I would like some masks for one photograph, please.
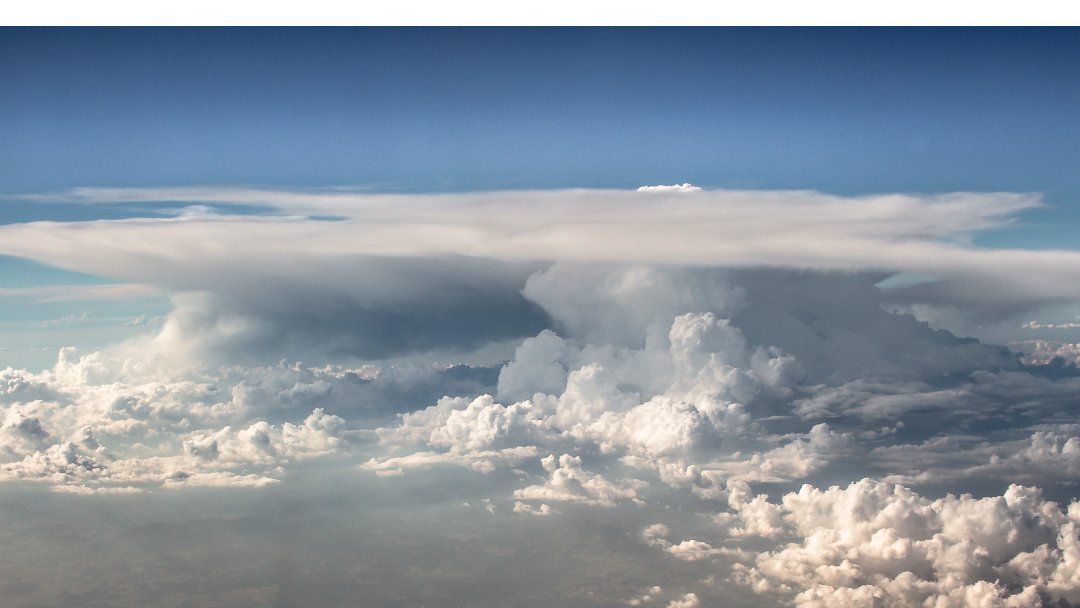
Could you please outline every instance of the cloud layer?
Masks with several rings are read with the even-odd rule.
[[[506,262],[588,261],[595,262],[790,267],[823,270],[907,271],[929,275],[939,280],[910,287],[912,300],[947,301],[1004,310],[1035,303],[1075,301],[1077,253],[1065,251],[986,250],[968,244],[974,233],[1013,222],[1017,213],[1040,205],[1038,196],[1006,193],[965,193],[930,196],[887,195],[847,198],[806,191],[723,191],[679,187],[639,191],[581,190],[399,195],[333,191],[305,192],[209,188],[153,189],[81,189],[33,199],[93,203],[167,202],[179,205],[260,206],[277,211],[275,215],[180,214],[177,218],[87,222],[16,224],[0,228],[0,251],[68,268],[152,284],[165,278],[171,290],[216,290],[224,272],[259,279],[259,269],[272,266],[276,277],[301,279],[314,263],[336,279],[337,291],[370,293],[370,281],[386,269],[364,270],[372,258],[435,258],[450,256]],[[407,281],[371,297],[392,299],[417,287]],[[186,270],[194,266],[221,270],[194,275]],[[328,285],[316,277],[306,276],[306,283]],[[341,221],[307,221],[328,216]],[[455,279],[467,283],[468,273]]]
[[[727,192],[678,187],[638,191],[577,191],[434,195],[275,192],[220,189],[74,191],[64,196],[84,202],[161,201],[201,205],[267,205],[275,215],[219,215],[207,209],[170,218],[0,226],[0,251],[144,285],[170,293],[175,307],[160,328],[95,353],[61,349],[55,367],[38,373],[10,368],[0,372],[0,483],[119,498],[199,491],[270,492],[303,475],[336,486],[351,480],[426,490],[399,505],[402,520],[430,518],[433,495],[452,495],[478,531],[531,526],[548,534],[588,525],[606,531],[596,555],[626,553],[661,564],[656,576],[624,580],[617,601],[636,606],[704,606],[731,599],[811,606],[1030,606],[1080,602],[1079,372],[1062,358],[1069,347],[1039,343],[1025,354],[934,328],[897,306],[936,306],[976,323],[1053,303],[1076,302],[1076,253],[988,251],[969,244],[974,231],[1000,225],[1039,201],[1027,195],[985,194],[844,198],[804,192]],[[881,282],[899,272],[932,274],[926,281]],[[612,605],[611,592],[565,605]],[[16,296],[64,297],[48,290]],[[110,285],[101,297],[126,292]]]

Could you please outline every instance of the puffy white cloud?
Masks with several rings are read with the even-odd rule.
[[[505,406],[495,403],[492,397],[485,395],[472,401],[463,409],[453,409],[448,412],[442,425],[432,430],[428,441],[432,446],[447,447],[453,452],[467,452],[478,451],[490,448],[496,444],[510,442],[516,444],[529,441],[532,429],[538,425],[532,414],[534,409],[529,402]]]
[[[532,397],[535,393],[550,394],[561,394],[566,388],[568,370],[567,366],[578,357],[575,349],[562,338],[550,330],[545,330],[534,337],[526,338],[516,349],[512,360],[500,369],[498,383],[498,397],[503,400],[523,400]]]
[[[726,273],[714,270],[636,265],[596,264],[561,262],[530,276],[523,289],[524,295],[541,306],[555,321],[561,332],[590,344],[608,344],[637,349],[650,344],[663,347],[673,319],[680,314],[712,312],[726,315],[744,305],[742,289],[728,282]]]
[[[667,608],[699,608],[701,605],[700,601],[696,594],[691,592],[684,595],[681,598],[675,599],[668,603]]]
[[[517,501],[515,501],[513,507],[513,512],[518,513],[529,514],[537,516],[547,516],[557,512],[545,503],[542,503],[538,506],[534,506],[530,504]]]
[[[330,452],[341,444],[341,435],[346,422],[338,416],[326,414],[322,409],[316,409],[299,426],[286,422],[278,428],[265,421],[259,421],[235,431],[229,426],[212,433],[195,433],[183,442],[184,452],[201,460],[237,463],[275,463]]]
[[[824,423],[813,426],[807,433],[797,433],[776,437],[758,437],[756,442],[767,445],[771,443],[780,445],[755,451],[739,451],[724,455],[716,454],[714,459],[689,466],[684,474],[693,475],[693,483],[701,489],[698,493],[704,496],[722,497],[723,493],[718,486],[722,480],[735,481],[781,482],[805,478],[822,470],[832,462],[850,452],[855,441],[851,434],[836,432]],[[686,485],[687,479],[679,480],[679,470],[666,470],[674,485]],[[666,471],[661,471],[663,479]]]
[[[72,349],[61,349],[55,368],[37,373],[10,369],[3,371],[4,383],[0,403],[0,480],[39,480],[62,492],[101,493],[136,491],[149,488],[205,485],[260,486],[275,483],[281,467],[303,458],[348,450],[346,420],[319,407],[303,409],[315,400],[333,406],[335,389],[354,382],[345,378],[354,372],[337,369],[312,370],[298,366],[261,368],[177,368],[161,371],[154,362],[132,358],[126,349],[80,356]],[[268,404],[247,387],[261,387],[288,377],[291,384],[276,393],[276,404]]]
[[[690,539],[667,547],[666,551],[681,560],[688,561],[698,561],[710,558],[716,555],[725,554],[723,550],[717,549],[702,541]]]
[[[684,184],[664,185],[648,185],[637,187],[637,192],[697,192],[702,191],[702,188],[693,185],[689,183],[682,183]]]
[[[647,544],[651,546],[664,548],[670,545],[669,541],[665,537],[669,535],[670,531],[669,527],[663,524],[652,524],[644,529],[641,534],[642,538]]]
[[[930,500],[903,486],[863,479],[844,488],[833,486],[824,490],[805,484],[798,492],[786,494],[779,503],[760,503],[771,510],[775,525],[765,528],[769,536],[789,536],[795,540],[777,549],[760,553],[753,564],[736,567],[735,577],[758,592],[789,597],[798,606],[841,606],[856,602],[892,606],[915,605],[955,606],[968,605],[1035,606],[1041,596],[1074,602],[1080,592],[1075,575],[1075,548],[1080,540],[1074,516],[1080,509],[1075,502],[1064,512],[1057,503],[1045,500],[1037,489],[1013,485],[1001,496],[977,498],[967,494]],[[749,504],[742,499],[732,502],[740,517]]]
[[[181,440],[181,450],[170,450],[168,442],[161,446],[165,453],[149,456],[138,456],[138,446],[123,446],[118,454],[101,445],[90,427],[80,428],[67,439],[29,453],[19,460],[0,465],[0,480],[29,480],[47,483],[58,489],[89,492],[131,491],[154,487],[207,486],[263,486],[277,483],[277,479],[267,476],[280,466],[300,458],[329,453],[340,446],[344,420],[316,409],[302,424],[283,423],[280,428],[261,420],[235,432],[228,426],[212,433],[196,432]],[[252,465],[262,470],[262,474],[244,472]]]
[[[627,480],[617,485],[607,481],[600,474],[589,473],[582,468],[582,458],[564,454],[557,459],[554,455],[549,455],[541,459],[542,466],[549,475],[549,479],[543,484],[529,486],[515,491],[513,495],[515,499],[538,501],[548,500],[553,501],[575,502],[611,508],[621,501],[641,502],[637,492],[646,484],[638,480]]]
[[[786,526],[781,507],[770,502],[765,494],[753,495],[747,481],[731,480],[727,484],[729,505],[734,513],[721,513],[716,516],[716,522],[729,527],[729,533],[735,537],[758,536],[766,538],[776,538],[785,534]]]
[[[48,445],[51,438],[48,432],[42,427],[41,422],[37,417],[28,417],[22,412],[14,408],[9,410],[6,417],[0,425],[0,450],[10,455],[22,455],[39,450]]]
[[[711,313],[679,315],[668,322],[670,328],[663,340],[636,350],[621,348],[581,349],[550,331],[524,341],[516,358],[505,366],[500,377],[500,393],[528,395],[532,398],[505,405],[486,395],[473,399],[442,399],[433,407],[403,415],[400,426],[379,430],[383,444],[446,449],[452,456],[513,446],[539,446],[560,450],[569,443],[625,457],[625,462],[641,468],[657,468],[663,476],[674,472],[668,459],[682,459],[717,448],[725,438],[747,432],[750,418],[745,406],[732,398],[754,399],[758,393],[788,381],[788,373],[776,369],[798,364],[780,351],[750,350],[738,329]],[[640,372],[643,359],[657,362],[646,372],[652,377],[643,380]],[[781,472],[783,455],[778,453],[769,471]],[[648,387],[662,387],[657,395],[641,394]],[[753,366],[768,368],[763,379]],[[561,391],[558,395],[541,392],[544,387]],[[785,459],[794,463],[798,454]],[[705,489],[712,481],[699,483]]]
[[[653,601],[658,596],[663,593],[663,589],[659,586],[653,586],[644,593],[636,597],[626,600],[626,603],[631,606],[639,606],[647,604]]]
[[[1065,364],[1076,365],[1080,362],[1080,343],[1057,342],[1044,340],[1031,340],[1013,343],[1012,346],[1023,353],[1025,363],[1033,365],[1048,365],[1059,357]]]
[[[20,479],[43,480],[56,484],[73,485],[83,485],[83,482],[95,480],[106,467],[94,459],[72,441],[54,444],[46,449],[37,451],[16,462],[0,465],[0,479]]]

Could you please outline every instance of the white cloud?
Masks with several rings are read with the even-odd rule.
[[[409,242],[445,200],[422,197],[351,199],[390,227],[356,214],[326,235],[310,233],[322,264],[292,239],[313,228],[298,220],[215,217],[212,223],[239,231],[212,260],[163,257],[175,287],[206,289],[175,296],[177,308],[157,335],[84,356],[65,348],[51,371],[0,371],[0,480],[34,480],[72,493],[118,493],[203,486],[264,487],[279,484],[296,461],[323,456],[351,458],[351,474],[395,477],[413,470],[458,467],[472,471],[492,499],[467,498],[500,516],[512,500],[515,521],[543,527],[569,517],[537,519],[577,505],[644,514],[643,503],[712,528],[704,534],[650,525],[642,538],[676,568],[703,568],[739,560],[736,577],[757,591],[806,605],[965,603],[1032,604],[1039,595],[1077,601],[1077,506],[1063,508],[1018,485],[999,498],[935,497],[933,483],[970,491],[1000,480],[1043,486],[1057,495],[1074,495],[1080,451],[1073,407],[1079,382],[1067,368],[1028,368],[1005,350],[936,331],[912,317],[885,312],[876,273],[831,273],[582,262],[596,258],[587,246],[566,245],[554,265],[505,265],[539,234],[576,240],[592,216],[580,209],[536,227],[497,212],[482,221],[454,215],[446,235],[432,229],[430,245]],[[757,193],[758,203],[806,220],[795,200],[835,221],[852,213],[855,228],[814,220],[797,248],[857,241],[872,249],[969,256],[996,281],[1016,278],[984,267],[983,252],[940,240],[966,233],[965,222],[988,226],[1032,201],[994,196],[852,200],[793,193]],[[526,335],[501,370],[435,366],[407,360],[321,364],[238,364],[238,352],[289,353],[297,343],[332,360],[367,339],[409,342],[386,318],[422,318],[417,334],[437,325],[448,343],[483,343],[490,310],[470,306],[506,297],[548,328],[512,323],[503,335]],[[749,213],[742,227],[753,232],[757,210],[737,210],[731,193],[672,194],[658,191],[641,198],[661,200],[671,219],[633,202],[622,208],[629,233],[642,237],[644,261],[658,261],[661,236],[679,247],[702,236],[681,214],[704,213],[704,224]],[[167,243],[187,243],[189,220],[103,225],[107,231],[148,240],[106,244],[131,280],[157,269],[138,257]],[[360,228],[397,235],[406,261],[353,257]],[[561,193],[591,206],[605,224],[623,193]],[[285,236],[280,254],[254,268],[260,248],[244,230]],[[497,262],[449,258],[432,270],[424,256],[449,243]],[[646,591],[627,602],[698,606],[698,596]],[[728,263],[720,247],[678,254],[677,262]],[[821,490],[815,484],[871,474],[908,487],[869,481]],[[462,198],[461,208],[496,209],[508,194]],[[714,236],[751,248],[765,233],[743,237],[725,228]],[[926,240],[916,210],[946,224]],[[623,237],[600,231],[596,241],[619,249]],[[288,199],[288,205],[337,205],[340,201]],[[684,202],[701,197],[720,208],[714,213]],[[287,279],[271,288],[262,285],[271,271]],[[351,311],[344,318],[322,313],[340,304]],[[566,201],[537,194],[557,211]],[[532,194],[515,202],[531,214]],[[458,303],[448,312],[440,308],[443,296]],[[476,322],[458,329],[457,316]],[[860,258],[852,267],[877,268]],[[798,237],[798,226],[778,225]]]
[[[26,415],[17,409],[13,408],[8,411],[6,418],[0,424],[0,453],[5,452],[9,455],[22,456],[44,448],[49,445],[50,435],[42,426],[41,421],[36,417]]]
[[[582,458],[564,454],[557,459],[553,454],[540,459],[544,469],[549,475],[549,479],[543,484],[529,486],[515,491],[513,497],[522,500],[541,501],[545,500],[581,503],[605,507],[613,507],[620,501],[641,502],[636,492],[646,484],[636,480],[628,480],[618,484],[611,483],[598,474],[590,473],[582,469]]]
[[[1013,485],[1002,496],[975,498],[968,494],[929,500],[905,487],[863,479],[844,488],[836,486],[823,490],[807,485],[769,505],[782,532],[771,536],[788,535],[794,540],[776,550],[760,553],[753,564],[737,567],[735,577],[758,592],[788,597],[801,606],[845,606],[851,603],[878,602],[887,605],[1035,605],[1040,594],[1072,602],[1080,597],[1074,554],[1080,541],[1076,517],[1080,512],[1076,502],[1066,512],[1056,503],[1045,500],[1037,489]],[[740,512],[748,503],[735,504]]]
[[[1080,451],[1075,402],[1080,380],[1069,366],[1040,366],[1076,350],[1071,343],[1031,343],[1025,364],[1007,350],[952,335],[892,309],[925,312],[938,305],[975,324],[1037,306],[1080,296],[1080,253],[988,250],[970,244],[975,231],[1005,224],[1039,203],[1036,196],[1009,194],[839,197],[807,192],[730,192],[671,186],[636,192],[588,190],[437,195],[277,192],[229,189],[70,192],[85,203],[166,199],[206,205],[267,204],[277,215],[258,218],[189,208],[182,218],[0,226],[0,250],[169,292],[176,307],[155,333],[92,354],[63,349],[53,370],[0,370],[0,481],[27,480],[75,494],[118,494],[219,486],[254,492],[324,471],[386,488],[424,486],[416,501],[439,497],[475,506],[455,527],[479,517],[496,535],[501,521],[547,534],[602,517],[603,539],[639,537],[651,569],[624,588],[628,605],[698,606],[711,600],[684,591],[708,569],[712,583],[732,573],[749,591],[806,606],[854,605],[1025,606],[1058,599],[1080,603],[1080,503],[1056,504],[1045,498],[1075,500]],[[64,298],[59,289],[0,291],[2,297]],[[94,297],[128,297],[144,287],[107,286]],[[605,573],[638,563],[631,554],[605,564]],[[483,350],[483,367],[448,366]],[[339,215],[343,221],[307,222],[308,215]],[[418,504],[399,504],[404,522]]]
[[[671,544],[664,538],[670,534],[670,529],[665,524],[652,524],[644,529],[641,534],[643,539],[648,545],[656,547],[665,548]]]
[[[547,516],[557,512],[545,503],[542,503],[538,506],[536,506],[518,501],[515,501],[513,507],[513,512],[533,515],[538,516]]]
[[[163,487],[169,489],[177,489],[185,487],[265,487],[279,484],[281,480],[256,474],[239,474],[228,472],[212,472],[188,474],[175,474],[165,479]]]
[[[639,192],[699,192],[703,189],[688,183],[682,183],[684,184],[666,185],[651,185],[641,186],[636,190]]]
[[[534,458],[539,452],[535,446],[521,446],[495,450],[489,450],[459,454],[452,453],[423,451],[397,457],[373,457],[361,465],[362,469],[371,471],[380,476],[400,476],[408,469],[420,467],[424,468],[446,464],[452,464],[465,467],[481,473],[490,473],[498,467],[515,466],[528,459]]]
[[[655,600],[659,595],[663,593],[663,589],[659,586],[653,586],[644,593],[636,597],[626,600],[626,603],[631,606],[639,606],[647,604]]]
[[[700,601],[696,594],[692,593],[687,593],[680,598],[675,599],[668,603],[667,608],[699,608],[701,605]]]
[[[690,539],[667,547],[666,551],[681,560],[688,561],[697,561],[704,560],[717,555],[725,554],[725,551],[713,547],[706,542]]]
[[[187,203],[270,205],[283,217],[219,216],[199,218],[17,224],[0,227],[0,251],[55,265],[177,291],[209,291],[239,299],[253,290],[268,298],[284,281],[356,301],[390,302],[431,298],[424,281],[470,286],[480,283],[515,291],[525,277],[507,268],[476,273],[477,260],[508,262],[564,261],[843,270],[904,271],[935,276],[939,281],[892,290],[913,299],[999,312],[1078,298],[1078,253],[1064,251],[987,250],[967,244],[973,232],[1004,225],[1020,212],[1040,205],[1039,196],[1008,193],[957,193],[931,196],[897,195],[842,197],[803,191],[663,191],[573,190],[442,194],[381,194],[338,192],[283,192],[222,188],[156,189],[82,189],[61,194],[64,200],[94,202],[182,200]],[[426,258],[428,265],[460,255],[434,275],[415,269],[386,281],[388,259]],[[348,218],[337,222],[303,221],[302,216],[330,214]]]
[[[38,433],[38,445],[49,445],[26,453],[19,459],[0,465],[0,480],[26,480],[42,482],[71,491],[91,493],[118,491],[124,488],[182,487],[193,486],[264,486],[277,483],[277,479],[268,476],[280,467],[298,459],[329,453],[342,445],[339,435],[343,429],[344,420],[316,409],[301,425],[285,423],[278,427],[261,420],[235,432],[228,426],[216,431],[182,434],[175,428],[159,447],[161,453],[147,456],[137,454],[147,451],[125,441],[121,430],[114,428],[111,436],[120,438],[115,451],[101,444],[91,427],[83,427],[70,434],[67,439],[54,442],[49,436]],[[247,473],[251,467],[263,473]]]
[[[1035,365],[1044,365],[1049,364],[1056,358],[1060,358],[1067,364],[1076,365],[1080,364],[1080,343],[1057,342],[1042,340],[1031,340],[1010,344],[1015,348],[1024,353],[1024,363]]]
[[[1049,430],[1036,431],[1026,438],[1012,441],[1003,439],[992,441],[976,436],[961,437],[943,436],[915,445],[900,444],[877,448],[868,455],[868,461],[888,470],[897,471],[887,479],[901,483],[936,483],[978,479],[1007,479],[1018,482],[1048,484],[1056,481],[1066,483],[1080,476],[1080,437],[1068,434],[1080,431],[1074,424]]]
[[[265,421],[257,421],[245,428],[234,431],[229,426],[212,433],[195,433],[183,442],[184,452],[201,460],[235,463],[272,463],[328,453],[341,444],[340,434],[344,430],[345,420],[337,416],[327,414],[321,409],[316,409],[299,426],[286,422],[278,428]]]

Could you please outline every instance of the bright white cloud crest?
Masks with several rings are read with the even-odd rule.
[[[1006,193],[968,193],[928,196],[888,195],[847,198],[802,191],[748,191],[696,190],[680,187],[650,191],[582,190],[400,195],[342,192],[296,192],[218,188],[144,189],[79,189],[44,199],[98,203],[174,202],[178,204],[265,205],[284,215],[274,217],[225,215],[181,216],[175,219],[21,224],[0,227],[0,251],[70,268],[151,284],[164,280],[171,289],[208,289],[220,272],[255,273],[270,264],[278,276],[306,275],[316,266],[335,270],[338,290],[353,291],[372,287],[344,267],[363,256],[406,257],[461,256],[510,262],[569,261],[790,267],[807,269],[910,271],[960,283],[950,294],[959,298],[959,287],[994,289],[998,298],[1013,292],[1022,302],[1076,298],[1078,253],[1060,251],[981,250],[966,244],[973,233],[1014,221],[1016,213],[1040,205],[1038,196]],[[310,216],[332,216],[344,221],[303,221]],[[219,269],[210,274],[186,272],[193,266]]]

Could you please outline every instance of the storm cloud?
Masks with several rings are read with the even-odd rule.
[[[205,205],[263,205],[271,214],[188,213],[169,218],[27,223],[0,227],[0,251],[169,292],[174,308],[160,328],[96,352],[60,351],[55,367],[38,372],[10,368],[0,373],[0,481],[42,501],[41,490],[78,495],[66,499],[152,502],[164,496],[290,497],[302,487],[323,495],[376,490],[400,502],[363,506],[404,539],[439,539],[430,580],[484,579],[477,570],[451,563],[453,551],[486,564],[511,554],[516,569],[570,576],[549,562],[569,542],[571,559],[588,565],[576,580],[584,591],[518,581],[528,605],[637,606],[919,604],[1029,606],[1080,601],[1077,473],[1080,438],[1077,368],[1050,355],[1072,351],[1043,342],[1027,352],[958,335],[902,309],[914,305],[953,311],[973,322],[1013,323],[1019,314],[1078,301],[1075,252],[980,250],[970,238],[1040,203],[1024,194],[891,195],[847,198],[808,192],[729,192],[679,187],[638,191],[572,191],[426,195],[278,192],[229,189],[77,190],[57,197],[87,205],[160,201]],[[378,592],[388,605],[433,599],[392,576]],[[483,542],[481,531],[508,539],[551,538],[532,553],[514,553],[501,541]],[[498,605],[496,591],[454,592],[459,604]],[[393,544],[349,529],[366,548]],[[257,598],[256,584],[238,583],[236,594]],[[288,590],[276,589],[283,605],[302,605]],[[273,521],[295,521],[295,514],[274,512]],[[905,284],[904,272],[932,277]],[[407,542],[389,561],[412,555]],[[27,598],[52,597],[27,586]]]

